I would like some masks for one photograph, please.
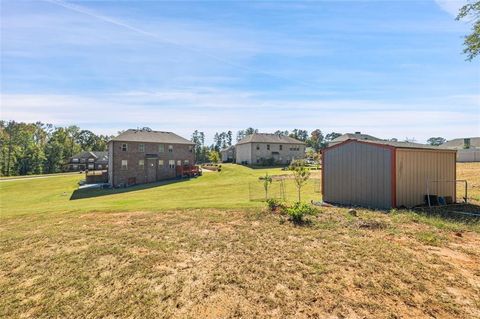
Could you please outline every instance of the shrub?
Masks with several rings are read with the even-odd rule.
[[[282,202],[276,199],[272,198],[266,200],[267,206],[269,211],[274,212],[278,209],[281,208],[279,209],[283,210],[284,206]]]
[[[297,224],[303,223],[305,220],[304,218],[307,216],[313,216],[317,214],[318,213],[317,209],[305,203],[300,202],[296,202],[292,207],[288,208],[287,209],[287,213],[291,220],[293,222]]]

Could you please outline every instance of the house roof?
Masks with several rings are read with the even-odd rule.
[[[237,143],[237,145],[241,144],[254,143],[266,143],[291,144],[305,144],[305,143],[294,138],[287,136],[280,135],[268,133],[255,133],[250,135],[249,135],[244,138]]]
[[[381,145],[390,146],[395,148],[414,149],[423,149],[441,151],[456,151],[454,150],[444,149],[437,147],[423,144],[407,142],[400,142],[381,140],[367,140],[349,139],[329,147],[326,149],[334,148],[342,144],[344,144],[348,142],[353,141],[375,145]]]
[[[356,132],[358,133],[347,133],[340,136],[330,141],[330,144],[334,144],[338,143],[351,139],[363,140],[380,141],[381,139],[375,137],[367,134],[363,134]]]
[[[112,141],[133,142],[143,142],[160,143],[183,144],[194,145],[194,143],[172,132],[155,131],[145,130],[129,129],[112,139]]]
[[[448,141],[438,147],[441,147],[439,148],[455,149],[459,150],[464,148],[464,139],[466,138],[459,138]],[[473,148],[480,148],[480,137],[470,137],[470,147]]]
[[[71,157],[73,158],[83,158],[87,159],[88,158],[93,157],[98,161],[108,161],[108,152],[106,151],[84,151],[73,156]]]
[[[235,150],[235,146],[233,145],[230,146],[219,151],[221,152],[225,152],[233,150]]]

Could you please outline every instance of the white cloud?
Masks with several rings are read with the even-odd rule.
[[[451,16],[456,17],[458,14],[459,10],[462,6],[466,4],[466,1],[458,0],[434,0],[439,7],[444,11],[451,15]]]
[[[0,118],[31,122],[40,121],[57,125],[76,125],[101,133],[113,134],[120,130],[137,127],[149,126],[154,129],[175,131],[187,137],[196,129],[203,131],[210,137],[216,132],[230,129],[234,131],[252,126],[268,132],[283,129],[301,128],[310,130],[319,128],[327,132],[333,131],[344,132],[361,131],[382,137],[414,137],[419,141],[423,141],[432,136],[454,137],[480,135],[480,123],[479,112],[474,113],[456,110],[451,108],[452,97],[446,97],[447,105],[432,101],[413,102],[402,105],[394,103],[362,100],[330,100],[288,101],[265,97],[251,92],[233,91],[225,91],[209,88],[200,90],[190,91],[175,90],[154,92],[136,92],[90,96],[62,95],[7,94],[1,94],[2,113]],[[473,97],[459,97],[456,103],[474,103],[469,106],[472,110],[479,109],[478,95],[476,105]]]

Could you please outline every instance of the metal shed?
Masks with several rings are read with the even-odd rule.
[[[322,195],[325,202],[348,205],[356,205],[375,208],[411,207],[424,204],[424,197],[427,193],[427,183],[429,188],[429,193],[445,197],[450,196],[455,202],[456,184],[456,151],[429,147],[421,144],[384,141],[362,141],[351,139],[335,145],[324,150],[322,156]]]

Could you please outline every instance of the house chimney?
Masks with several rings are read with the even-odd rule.
[[[464,138],[464,143],[463,148],[465,149],[469,149],[471,144],[470,143],[470,138]]]
[[[356,131],[358,132],[355,132],[355,134],[359,134],[358,135],[362,133],[360,131]]]

